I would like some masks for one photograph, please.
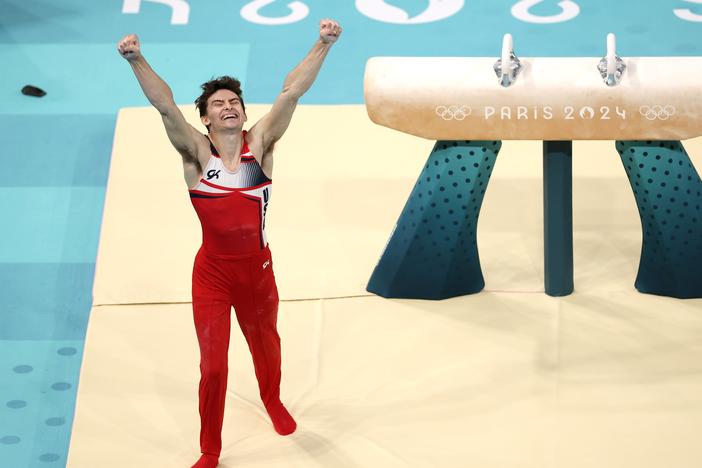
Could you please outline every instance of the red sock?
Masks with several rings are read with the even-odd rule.
[[[288,435],[294,433],[297,426],[295,421],[280,401],[266,406],[266,409],[270,417],[275,430],[279,435]]]
[[[214,455],[208,454],[203,454],[199,459],[191,468],[213,468],[217,467],[218,463],[218,457]]]

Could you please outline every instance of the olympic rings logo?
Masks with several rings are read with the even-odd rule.
[[[435,110],[436,114],[444,120],[448,121],[451,120],[456,120],[460,121],[471,115],[472,111],[471,107],[466,105],[457,106],[453,105],[449,106],[437,106]]]
[[[672,117],[676,113],[676,108],[671,105],[662,106],[658,105],[648,106],[645,105],[640,107],[639,111],[642,116],[651,121],[656,120],[661,120],[665,121]]]

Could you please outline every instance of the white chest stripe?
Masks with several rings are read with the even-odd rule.
[[[243,160],[254,156],[249,152],[242,155],[242,160],[237,171],[233,173],[227,169],[220,158],[211,156],[199,182],[192,190],[210,193],[227,193],[234,189],[245,189],[260,186],[271,181],[265,175],[256,160]]]

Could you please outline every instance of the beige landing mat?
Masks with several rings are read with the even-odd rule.
[[[574,226],[575,294],[561,299],[543,295],[542,164],[540,142],[504,142],[481,212],[477,238],[487,290],[476,295],[437,302],[381,299],[373,296],[332,299],[365,294],[366,283],[433,143],[371,125],[362,106],[302,106],[278,149],[268,229],[282,301],[279,326],[284,345],[283,397],[301,426],[295,435],[285,438],[275,435],[259,402],[250,357],[238,328],[233,331],[222,467],[497,468],[698,468],[702,455],[702,300],[682,301],[638,294],[633,290],[642,235],[635,202],[612,142],[576,142],[574,149]],[[73,467],[186,467],[198,456],[197,347],[189,305],[112,305],[122,303],[189,302],[191,264],[201,235],[183,183],[178,157],[170,148],[157,113],[150,109],[125,109],[119,115],[95,280],[95,302],[88,330],[68,466]],[[684,143],[699,168],[702,139]],[[248,106],[250,120],[256,120],[268,107]],[[193,122],[197,121],[190,106],[185,113]]]
[[[374,125],[368,119],[364,106],[300,106],[285,137],[277,144],[273,196],[268,215],[267,230],[276,266],[280,295],[283,300],[363,295],[367,281],[434,143]],[[102,227],[94,289],[94,305],[190,301],[190,279],[193,258],[201,239],[200,227],[187,193],[179,157],[169,144],[158,113],[153,108],[123,108],[118,117]],[[574,149],[574,225],[576,289],[628,290],[633,287],[641,244],[641,230],[635,202],[613,142],[576,142]],[[487,291],[543,291],[543,230],[541,142],[504,142],[483,204],[478,229],[478,243]],[[702,138],[686,142],[687,149],[698,162],[702,155]],[[250,104],[247,108],[250,122],[254,122],[270,107]],[[193,105],[182,109],[193,125],[200,126]]]
[[[285,438],[274,433],[259,401],[249,353],[239,330],[233,329],[228,393],[224,427],[223,467],[268,467],[390,468],[394,467],[569,468],[698,468],[702,459],[702,325],[701,302],[646,296],[631,292],[576,294],[561,300],[534,293],[486,293],[439,302],[364,298],[286,302],[281,304],[279,327],[283,343],[283,398],[300,424],[297,433]],[[189,305],[101,306],[92,310],[68,466],[77,468],[112,467],[186,467],[198,456],[197,349]]]

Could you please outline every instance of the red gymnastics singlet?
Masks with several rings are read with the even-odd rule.
[[[217,151],[211,143],[211,155],[207,165],[203,171],[201,180],[195,187],[189,190],[192,203],[201,223],[203,234],[203,249],[209,254],[235,257],[251,255],[258,253],[267,246],[265,231],[265,219],[267,207],[271,196],[272,182],[263,172],[262,168],[249,149],[246,140],[246,133],[244,130],[240,166],[234,173],[226,168]]]

